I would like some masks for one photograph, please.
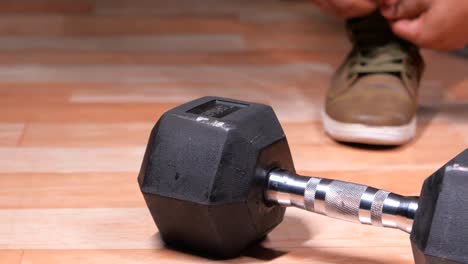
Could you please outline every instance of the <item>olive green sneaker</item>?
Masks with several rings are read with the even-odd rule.
[[[399,145],[409,141],[415,136],[416,128],[416,117],[418,89],[423,70],[424,64],[417,47],[396,37],[392,32],[386,20],[379,13],[375,13],[370,16],[347,21],[347,28],[353,44],[353,49],[341,66],[336,71],[327,94],[322,115],[322,119],[325,131],[335,140],[347,142],[382,145]]]

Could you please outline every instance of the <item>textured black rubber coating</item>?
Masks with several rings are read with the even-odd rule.
[[[269,169],[279,168],[295,172],[290,152],[285,135],[271,107],[264,105],[214,97],[203,97],[170,110],[163,115],[152,130],[138,179],[142,193],[163,240],[171,246],[210,257],[227,258],[237,256],[250,244],[257,242],[282,221],[285,209],[276,205],[268,207],[263,196]],[[411,234],[411,242],[416,264],[437,263],[468,263],[468,149],[447,163],[424,182]]]
[[[421,193],[418,210],[416,214],[411,235],[411,240],[415,262],[420,263],[468,263],[468,150],[465,150],[425,180]]]
[[[278,167],[294,172],[293,163],[284,133],[275,114],[270,106],[214,97],[204,97],[169,110],[162,116],[152,131],[138,179],[141,190],[163,240],[171,246],[218,258],[226,258],[239,255],[247,246],[264,238],[266,234],[282,221],[285,209],[279,206],[267,206],[264,202],[263,192],[268,170],[274,167]]]

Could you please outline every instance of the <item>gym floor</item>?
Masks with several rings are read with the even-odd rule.
[[[324,134],[319,121],[320,108],[330,76],[350,47],[340,21],[324,15],[307,2],[268,0],[22,0],[2,0],[0,4],[0,263],[16,264],[61,263],[207,263],[207,259],[164,248],[137,186],[136,178],[150,130],[162,112],[179,104],[204,95],[217,95],[271,104],[277,112],[288,136],[297,170],[304,174],[342,179],[371,185],[407,195],[418,195],[423,180],[447,161],[464,149],[468,142],[468,60],[446,53],[424,51],[427,67],[421,89],[418,136],[411,144],[396,148],[374,148],[336,143]],[[408,235],[400,231],[344,223],[290,208],[283,222],[261,245],[246,252],[245,256],[227,261],[233,263],[413,263]]]

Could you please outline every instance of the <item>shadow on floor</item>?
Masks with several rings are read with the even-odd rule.
[[[318,248],[307,247],[303,246],[307,241],[313,239],[314,235],[301,219],[293,216],[286,215],[284,221],[280,225],[294,226],[294,232],[302,235],[290,243],[286,249],[284,248],[278,249],[268,248],[261,244],[255,245],[246,250],[245,256],[261,261],[271,261],[277,258],[288,254],[303,260],[306,262],[312,261],[311,257],[315,257],[313,260],[325,263],[329,262],[330,263],[342,262],[351,263],[374,263],[381,264],[385,263],[376,259],[353,256],[328,251]],[[235,260],[236,263],[251,263],[251,260],[245,260]],[[267,237],[264,242],[270,241]],[[300,252],[296,251],[300,248]]]
[[[246,249],[242,256],[240,258],[228,259],[215,259],[189,250],[171,247],[172,246],[165,245],[166,248],[181,254],[186,254],[198,258],[204,258],[210,261],[229,262],[238,263],[267,262],[272,261],[287,254],[305,260],[314,258],[324,263],[334,263],[338,261],[343,261],[347,263],[372,263],[383,264],[385,263],[376,259],[353,256],[337,253],[330,252],[330,250],[325,250],[318,248],[307,248],[303,245],[314,236],[306,226],[304,222],[299,218],[286,215],[282,224],[290,227],[294,226],[295,232],[302,235],[290,243],[287,248],[275,249],[263,245],[270,240],[267,236],[262,242],[257,243]],[[154,239],[160,242],[161,238],[159,233],[155,233]]]

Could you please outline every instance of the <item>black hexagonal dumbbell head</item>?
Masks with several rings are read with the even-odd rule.
[[[268,207],[264,202],[263,190],[268,169],[278,167],[294,171],[293,163],[284,133],[271,107],[265,105],[248,103],[223,98],[205,97],[177,107],[165,113],[160,119],[152,131],[138,180],[146,202],[163,239],[167,244],[180,248],[186,248],[207,255],[224,258],[235,256],[248,245],[260,240],[271,230],[282,221],[285,209],[277,205]]]
[[[415,262],[423,264],[442,263],[468,263],[468,154],[468,150],[465,150],[437,171],[425,181],[421,193],[418,211],[416,214],[411,235],[411,240]]]
[[[247,246],[261,239],[283,220],[285,209],[278,205],[293,206],[347,221],[401,229],[406,232],[411,232],[411,241],[416,264],[437,263],[468,263],[468,151],[459,154],[425,181],[420,197],[407,197],[362,185],[334,180],[296,175],[286,138],[272,109],[268,106],[222,98],[205,97],[180,106],[165,113],[160,119],[152,131],[138,179],[141,190],[163,240],[170,245],[211,256],[226,258],[236,256]],[[294,201],[287,201],[292,196]]]

